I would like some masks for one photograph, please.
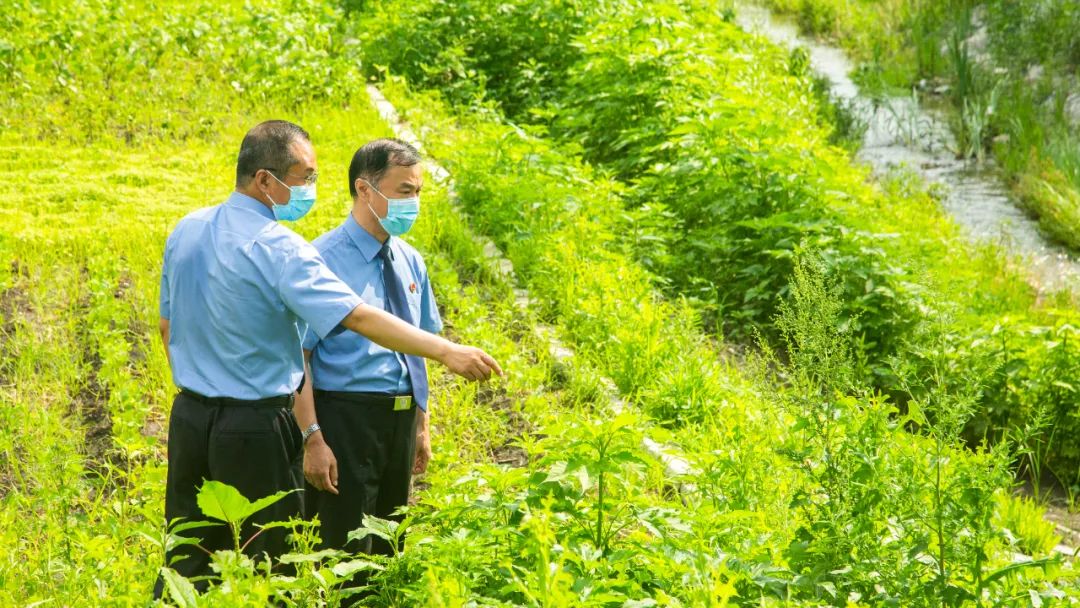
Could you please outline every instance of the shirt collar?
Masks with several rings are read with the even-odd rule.
[[[225,203],[226,204],[257,212],[267,218],[272,220],[276,219],[273,211],[260,201],[242,193],[233,191]]]
[[[346,218],[343,224],[344,229],[367,262],[371,262],[376,257],[384,245],[362,227],[358,223],[350,212]],[[388,241],[392,239],[391,236]]]

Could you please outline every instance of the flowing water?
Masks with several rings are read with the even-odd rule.
[[[802,36],[794,24],[773,16],[763,7],[739,3],[736,21],[743,29],[760,34],[781,46],[805,48],[814,71],[828,81],[833,98],[850,108],[867,127],[857,157],[872,166],[875,172],[887,172],[901,166],[916,172],[928,182],[943,185],[942,207],[977,241],[991,240],[1000,243],[1007,251],[1024,259],[1033,284],[1040,290],[1070,289],[1080,291],[1080,262],[1077,257],[1048,239],[1039,228],[1037,222],[1023,212],[990,161],[978,164],[956,158],[956,146],[944,112],[920,106],[916,97],[890,97],[874,99],[861,95],[857,85],[849,77],[853,66],[843,51]]]

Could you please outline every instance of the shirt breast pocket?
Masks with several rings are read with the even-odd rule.
[[[406,298],[411,312],[412,320],[415,325],[420,325],[421,321],[421,295],[418,290],[415,292],[406,291]]]

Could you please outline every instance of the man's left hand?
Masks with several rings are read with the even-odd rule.
[[[418,475],[425,473],[429,462],[432,456],[430,437],[428,426],[428,418],[426,412],[419,411],[417,422],[416,450],[414,463],[413,474]]]

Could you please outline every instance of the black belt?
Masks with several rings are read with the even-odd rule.
[[[291,408],[294,401],[294,394],[276,396],[255,400],[246,400],[227,397],[208,397],[188,389],[181,388],[179,392],[183,395],[205,405],[214,407],[221,406],[277,407],[280,408]]]
[[[316,397],[323,397],[357,403],[363,403],[377,405],[386,405],[393,406],[397,397],[411,397],[411,394],[398,394],[367,392],[341,391],[328,391],[319,389],[315,389],[314,393]]]

